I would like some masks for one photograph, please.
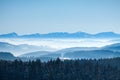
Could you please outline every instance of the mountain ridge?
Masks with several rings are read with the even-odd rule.
[[[18,35],[17,33],[13,32],[12,33],[4,34],[0,34],[0,38],[120,38],[120,34],[113,32],[102,32],[94,34],[92,34],[84,32],[77,32],[73,33],[63,32],[55,32],[44,34],[37,33],[33,34]]]

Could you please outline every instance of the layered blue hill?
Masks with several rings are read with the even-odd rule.
[[[0,52],[0,59],[5,60],[13,60],[17,58],[11,53],[9,52]]]

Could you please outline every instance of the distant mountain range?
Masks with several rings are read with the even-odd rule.
[[[45,34],[41,34],[37,33],[35,34],[21,35],[16,34],[18,33],[12,32],[14,33],[2,34],[1,33],[0,38],[120,38],[120,34],[119,34],[112,32],[103,32],[95,34],[91,34],[83,32],[70,33],[64,32],[57,32]]]

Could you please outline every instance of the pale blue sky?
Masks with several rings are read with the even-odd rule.
[[[112,31],[118,33],[120,33],[120,0],[0,0],[0,34],[3,33],[16,32],[19,34],[39,33],[60,32],[76,32],[81,31],[91,33],[95,33],[108,31]]]

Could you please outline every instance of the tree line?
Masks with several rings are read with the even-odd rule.
[[[120,80],[120,58],[107,59],[103,59],[95,60],[97,59],[92,60],[88,59],[90,60],[83,59],[79,60],[61,60],[58,58],[55,60],[51,60],[47,62],[41,62],[41,60],[30,61],[24,62],[20,60],[9,61],[5,60],[0,60],[0,80]]]

